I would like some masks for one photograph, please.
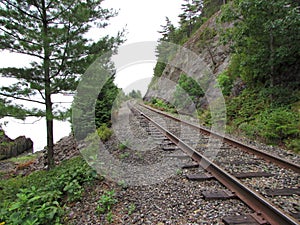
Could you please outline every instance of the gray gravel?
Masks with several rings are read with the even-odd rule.
[[[98,181],[93,185],[88,187],[81,201],[68,206],[68,215],[66,219],[66,224],[109,224],[105,216],[96,212],[98,198],[107,190],[115,190],[118,203],[112,207],[113,219],[112,224],[153,224],[158,225],[169,224],[200,225],[223,224],[222,218],[228,216],[253,213],[246,205],[237,199],[223,200],[203,200],[202,191],[226,189],[220,183],[214,180],[200,182],[187,180],[186,175],[205,172],[201,169],[181,169],[182,165],[193,162],[179,150],[169,151],[163,151],[161,147],[163,140],[156,137],[156,133],[153,128],[141,127],[141,121],[139,116],[133,116],[125,106],[119,112],[119,121],[115,121],[114,128],[114,135],[105,145],[111,155],[121,163],[126,163],[131,171],[123,169],[127,174],[138,174],[135,176],[129,175],[125,178],[134,180],[134,183],[112,180],[108,177],[103,181]],[[291,171],[287,171],[264,162],[254,156],[250,157],[235,149],[220,151],[215,160],[221,165],[226,167],[229,172],[256,171],[273,172],[275,176],[267,178],[243,179],[244,183],[265,194],[266,188],[296,187],[300,184],[299,177]],[[299,204],[298,196],[280,197],[272,198],[273,202],[280,205],[282,209],[295,213]],[[204,150],[208,139],[200,139],[196,146],[199,151]],[[291,159],[299,162],[299,156],[289,153],[278,152]],[[168,169],[162,165],[163,160],[177,161]],[[177,132],[174,124],[164,119],[163,124]],[[143,176],[139,176],[139,168],[145,167],[154,169],[147,171],[143,170]],[[248,164],[234,165],[235,160],[249,162]],[[119,143],[126,143],[128,148],[120,149]],[[188,141],[189,136],[183,136]],[[193,144],[192,136],[189,141]],[[271,148],[263,147],[267,150]]]

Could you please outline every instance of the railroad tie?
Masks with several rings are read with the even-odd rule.
[[[300,195],[300,188],[283,188],[279,189],[265,189],[266,195],[269,196],[287,196],[296,195]]]
[[[222,221],[223,221],[225,225],[263,225],[268,224],[268,222],[256,214],[247,214],[249,215],[244,215],[228,216],[223,218]]]
[[[234,193],[228,190],[213,190],[211,191],[202,191],[202,194],[205,200],[223,200],[235,198],[237,197]]]

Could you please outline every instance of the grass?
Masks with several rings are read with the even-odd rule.
[[[35,160],[40,154],[41,153],[33,153],[35,154],[31,154],[20,156],[15,157],[8,159],[6,160],[9,161],[10,161],[17,164],[25,163],[29,161]]]

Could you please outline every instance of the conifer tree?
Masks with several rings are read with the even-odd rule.
[[[201,15],[203,6],[203,1],[201,0],[184,0],[185,2],[182,6],[183,13],[179,15],[181,27],[185,29],[186,31],[187,37],[190,37],[192,33],[194,24],[197,20],[197,18]]]
[[[2,87],[0,91],[0,96],[5,97],[9,97],[39,103],[45,106],[44,116],[46,117],[47,137],[47,153],[48,168],[54,168],[53,141],[53,120],[56,116],[55,109],[52,99],[52,95],[63,92],[74,91],[77,85],[79,77],[94,60],[98,56],[107,51],[115,48],[121,41],[121,33],[115,38],[106,36],[102,38],[98,37],[94,40],[90,40],[85,36],[92,26],[103,28],[107,26],[107,21],[117,13],[111,9],[105,9],[101,7],[102,0],[88,0],[84,1],[74,0],[29,0],[25,1],[9,0],[4,0],[0,2],[0,50],[7,50],[14,53],[19,53],[31,56],[36,59],[31,65],[25,68],[1,68],[2,76],[17,78],[18,82],[8,87]],[[36,95],[40,95],[42,100],[38,101],[31,98]]]

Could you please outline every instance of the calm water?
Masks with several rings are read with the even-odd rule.
[[[34,145],[34,151],[43,150],[47,143],[46,136],[46,123],[45,118],[28,117],[25,121],[14,119],[16,118],[5,117],[0,120],[0,125],[1,123],[3,128],[7,136],[13,139],[17,138],[19,136],[25,136],[33,141]],[[58,142],[61,138],[69,135],[71,131],[71,127],[69,121],[58,121],[54,120],[54,142]],[[57,104],[58,108],[62,110],[70,107],[72,102],[73,98],[72,96],[66,96],[61,94],[53,95],[52,99],[55,104]],[[29,102],[14,100],[15,104],[23,104],[24,107],[29,108],[34,107],[38,108],[43,109],[44,105],[36,104]],[[37,98],[38,101],[42,99]],[[4,125],[6,121],[8,124]]]

